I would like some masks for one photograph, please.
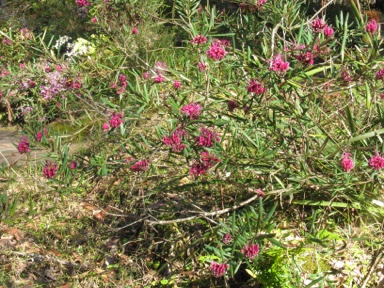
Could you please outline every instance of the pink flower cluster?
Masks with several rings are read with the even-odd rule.
[[[145,159],[135,162],[130,168],[131,170],[135,172],[140,172],[140,173],[148,170],[149,168],[149,164],[150,160],[149,159]]]
[[[331,26],[326,26],[324,29],[324,34],[326,37],[330,37],[333,36],[334,32],[333,28],[329,27]]]
[[[384,83],[384,69],[379,70],[377,73],[376,71],[375,79],[378,80],[382,80]]]
[[[308,51],[295,56],[296,59],[306,65],[313,65],[314,63],[314,59],[317,57],[314,54]]]
[[[86,7],[92,4],[90,3],[92,2],[90,2],[86,0],[76,0],[76,4],[80,7]]]
[[[352,154],[348,153],[343,153],[342,155],[342,159],[341,163],[344,171],[348,173],[350,171],[354,168],[354,163],[352,158]]]
[[[250,81],[247,87],[247,91],[250,93],[255,93],[256,95],[260,95],[264,93],[266,90],[265,86],[264,88],[262,84],[262,83],[257,80],[254,79]]]
[[[190,103],[181,108],[181,113],[182,111],[185,115],[189,116],[190,120],[194,120],[198,118],[199,118],[202,108],[202,107],[200,104],[196,103]]]
[[[229,266],[229,265],[225,263],[221,264],[214,262],[212,262],[210,266],[212,276],[217,278],[222,277],[225,273]]]
[[[116,83],[113,83],[111,86],[111,88],[116,89],[116,93],[119,94],[121,94],[126,91],[125,90],[127,85],[128,80],[125,74],[119,74],[118,79],[117,85]]]
[[[133,27],[132,29],[132,33],[133,35],[137,35],[138,34],[138,30],[137,27]]]
[[[118,113],[113,112],[109,121],[109,123],[110,127],[115,128],[119,127],[123,122],[122,117],[123,117],[123,113],[122,112]]]
[[[56,71],[52,72],[47,72],[45,80],[45,85],[41,85],[40,88],[40,95],[46,100],[50,100],[60,93],[66,90],[65,87],[66,80],[62,75],[60,72]]]
[[[20,30],[21,37],[26,40],[30,40],[33,39],[33,35],[31,31],[31,30],[26,27],[22,28]]]
[[[220,41],[214,41],[209,48],[206,53],[208,57],[216,61],[224,59],[227,53],[224,48],[224,44],[223,46]]]
[[[180,81],[176,80],[173,82],[173,86],[175,90],[177,90],[181,88],[181,84]]]
[[[213,155],[209,154],[209,152],[205,151],[203,151],[200,156],[200,160],[194,162],[191,167],[189,173],[195,177],[197,178],[198,176],[203,175],[207,172],[208,169],[212,167],[217,163],[221,161]]]
[[[285,62],[283,58],[283,55],[275,55],[272,60],[269,60],[270,64],[270,70],[275,72],[284,73],[289,70],[290,63],[289,62]]]
[[[41,142],[41,141],[43,137],[43,135],[46,136],[48,135],[48,129],[46,128],[44,128],[43,131],[38,131],[35,136],[36,140],[36,141]]]
[[[378,30],[378,27],[377,23],[375,19],[373,19],[367,23],[365,29],[368,33],[373,34]]]
[[[162,73],[164,70],[168,68],[166,63],[158,61],[158,62],[155,63],[154,69],[156,73],[156,77],[155,75],[154,82],[157,83],[161,83],[165,81],[165,78]]]
[[[25,136],[21,136],[21,137],[20,141],[21,140],[18,145],[17,148],[19,153],[21,154],[25,153],[29,153],[30,151],[28,138]]]
[[[222,240],[224,244],[228,244],[230,243],[232,239],[232,235],[228,233],[227,233],[223,236],[223,240]]]
[[[220,140],[220,138],[217,132],[210,128],[206,127],[202,127],[198,130],[200,130],[200,134],[199,136],[195,138],[196,142],[197,145],[201,147],[212,147],[215,142],[219,142]]]
[[[382,154],[380,153],[375,152],[375,156],[374,154],[369,161],[369,166],[376,170],[379,170],[384,168],[384,158]]]
[[[243,249],[241,249],[241,251],[245,256],[247,258],[250,260],[258,256],[259,252],[259,245],[255,244],[250,244],[252,245],[245,245]]]
[[[56,175],[58,169],[58,165],[57,164],[52,162],[49,160],[47,160],[45,165],[43,169],[43,174],[47,179],[54,178]]]
[[[190,43],[194,44],[201,45],[205,44],[207,42],[207,38],[205,36],[201,35],[198,35],[194,37],[190,42]]]
[[[324,21],[324,20],[318,17],[312,22],[311,26],[312,30],[316,33],[322,33],[327,26],[327,25]]]
[[[237,108],[238,108],[238,107],[237,103],[233,100],[229,100],[227,103],[228,109],[231,113],[232,112]]]
[[[203,72],[208,68],[208,64],[207,63],[199,62],[198,64],[198,68],[200,72]]]
[[[182,143],[183,137],[188,137],[188,133],[185,131],[179,128],[177,128],[172,134],[169,138],[169,136],[165,136],[162,141],[164,144],[172,149],[172,151],[178,153],[182,151],[186,148],[186,145]]]

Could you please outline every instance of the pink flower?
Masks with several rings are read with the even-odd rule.
[[[384,97],[384,93],[383,92],[380,96],[380,97],[383,101]],[[0,93],[0,99],[1,97],[1,91]]]
[[[96,16],[92,18],[91,21],[93,23],[97,23],[98,20]]]
[[[341,163],[344,171],[348,173],[350,171],[354,168],[354,163],[352,158],[352,154],[348,153],[343,153],[342,155],[342,159]]]
[[[138,35],[138,31],[137,27],[133,27],[132,32],[132,34],[136,35],[137,33]]]
[[[233,112],[238,106],[236,102],[232,100],[230,100],[227,102],[228,110],[231,112]]]
[[[144,80],[145,79],[149,79],[151,76],[152,75],[148,72],[144,72],[142,76]]]
[[[77,165],[78,164],[74,161],[73,160],[70,164],[69,168],[72,169],[76,169]]]
[[[377,73],[376,71],[376,75],[375,79],[377,80],[381,80],[384,81],[384,69],[379,70]]]
[[[12,45],[12,41],[8,38],[6,38],[2,41],[7,45]]]
[[[154,82],[156,83],[160,83],[165,81],[165,78],[161,75],[163,74],[156,74],[158,75],[154,78]]]
[[[220,140],[220,138],[217,132],[210,128],[206,127],[201,127],[200,130],[201,134],[197,137],[194,139],[198,142],[196,143],[198,146],[205,147],[211,147],[213,146],[215,142],[219,142]]]
[[[136,172],[140,172],[147,171],[149,168],[149,164],[150,160],[148,159],[144,159],[146,160],[141,160],[134,163],[130,168],[132,171]]]
[[[379,170],[384,168],[384,158],[380,152],[380,154],[376,152],[375,151],[375,155],[373,155],[369,161],[369,166],[376,170]]]
[[[165,136],[162,141],[164,144],[172,149],[172,151],[178,153],[182,151],[187,147],[186,145],[182,143],[183,137],[188,137],[188,133],[183,130],[179,128],[177,128],[172,134],[169,138],[169,136]]]
[[[109,124],[107,123],[103,123],[102,128],[102,129],[104,132],[108,132],[110,128]]]
[[[21,141],[18,145],[17,148],[20,154],[27,153],[31,152],[30,151],[28,138],[25,136],[21,136]]]
[[[320,18],[317,18],[312,22],[311,26],[312,30],[316,33],[320,33],[324,31],[324,30],[327,26],[327,24],[323,21],[324,20]]]
[[[343,81],[347,83],[351,82],[352,80],[352,78],[347,71],[345,71],[340,75],[343,77]]]
[[[55,177],[58,169],[58,165],[54,163],[53,163],[49,160],[47,160],[45,165],[43,169],[43,175],[48,179]]]
[[[232,238],[231,234],[227,233],[223,236],[223,243],[225,244],[229,244],[231,242]]]
[[[182,112],[188,116],[189,116],[190,120],[194,120],[198,118],[200,115],[201,109],[202,111],[202,107],[200,104],[196,103],[191,103],[181,108],[181,112]]]
[[[173,83],[173,86],[177,91],[180,87],[181,89],[181,83],[177,80],[176,79]]]
[[[207,151],[203,151],[200,155],[200,158],[202,162],[207,168],[208,169],[212,167],[217,163],[221,161],[215,156],[211,154]]]
[[[216,61],[224,59],[227,53],[224,48],[220,45],[220,42],[213,42],[210,47],[208,51],[206,53],[208,57]]]
[[[266,89],[263,86],[259,81],[255,80],[251,80],[248,85],[247,90],[250,93],[255,93],[256,95],[260,95],[264,93]]]
[[[122,113],[117,113],[113,112],[111,117],[109,121],[109,125],[113,128],[117,128],[118,127],[123,123],[122,119],[123,115]]]
[[[371,21],[367,23],[365,29],[368,33],[373,34],[377,31],[378,27],[377,23],[375,19],[372,19]]]
[[[295,57],[296,59],[304,64],[309,65],[313,65],[314,63],[315,55],[308,51],[309,52],[302,53],[298,55]]]
[[[289,70],[289,66],[290,64],[289,62],[285,62],[283,58],[283,55],[275,55],[272,60],[268,60],[271,64],[269,69],[272,71],[282,73],[284,73]]]
[[[212,276],[218,278],[223,276],[228,268],[229,267],[228,264],[225,263],[221,264],[214,262],[212,262],[210,266]]]
[[[324,34],[326,37],[330,37],[334,34],[334,30],[329,26],[327,25],[324,30]]]
[[[204,72],[208,67],[208,65],[209,64],[200,62],[199,61],[198,66],[200,72]]]
[[[203,175],[207,172],[208,169],[212,167],[217,163],[221,161],[213,155],[209,154],[209,152],[205,151],[203,151],[200,155],[200,159],[198,160],[194,160],[194,162],[191,167],[189,173],[197,178],[198,176]]]
[[[205,36],[201,35],[198,35],[194,37],[190,42],[193,44],[203,45],[204,44],[207,42],[207,38]]]
[[[38,142],[40,142],[41,141],[43,136],[43,132],[41,131],[39,131],[37,132],[35,137]]]
[[[19,67],[22,69],[26,67],[24,63],[20,62],[22,63],[19,63]]]
[[[191,167],[189,171],[189,174],[194,176],[196,178],[201,175],[204,175],[206,172],[208,168],[202,163],[198,162],[195,162]]]
[[[86,0],[76,0],[76,4],[80,7],[85,7],[91,5],[91,3]]]
[[[250,244],[252,245],[245,245],[243,249],[241,249],[241,251],[245,256],[247,258],[250,260],[251,260],[256,257],[259,253],[259,245],[255,244]]]

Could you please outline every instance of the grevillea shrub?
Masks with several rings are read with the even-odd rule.
[[[121,211],[139,216],[138,222],[126,223],[120,219],[121,226],[145,223],[138,228],[140,236],[147,235],[145,229],[173,223],[174,228],[152,229],[158,238],[163,231],[170,240],[181,229],[198,236],[194,239],[205,258],[192,268],[201,270],[208,280],[212,275],[219,286],[242,272],[268,271],[267,251],[273,247],[288,248],[275,239],[277,222],[272,216],[278,206],[281,213],[293,207],[302,207],[304,216],[312,214],[308,206],[325,205],[332,209],[337,222],[344,211],[333,206],[352,207],[364,214],[372,205],[371,200],[379,197],[382,183],[380,172],[383,167],[381,136],[383,132],[383,85],[380,35],[374,31],[374,23],[367,21],[356,11],[356,27],[341,11],[333,26],[318,15],[306,17],[304,1],[265,1],[234,3],[232,9],[220,10],[196,1],[175,1],[172,6],[175,17],[163,21],[168,25],[154,24],[157,19],[161,2],[147,0],[136,7],[134,1],[83,1],[76,4],[87,11],[87,18],[97,31],[88,40],[80,37],[74,42],[75,54],[36,41],[31,44],[41,52],[22,65],[13,61],[1,62],[3,87],[1,102],[18,118],[25,119],[31,134],[27,141],[43,139],[42,144],[52,148],[52,160],[42,167],[44,175],[66,192],[75,179],[89,179],[100,187],[99,202],[110,200]],[[69,155],[69,143],[84,130],[89,145],[81,154]],[[172,245],[161,237],[162,252],[159,258],[171,262],[175,251],[185,253],[183,244]],[[53,131],[56,123],[61,121],[76,130],[71,133]],[[183,39],[173,39],[172,27],[182,28]],[[19,152],[28,153],[29,142],[22,140]],[[2,41],[13,40],[12,32],[2,32]],[[53,132],[41,138],[39,134],[47,125]],[[73,170],[71,156],[80,162]],[[157,32],[164,28],[167,37],[160,37]],[[146,257],[147,250],[142,247],[140,256]],[[149,3],[152,10],[145,11],[145,3]],[[28,122],[27,113],[37,120]],[[223,217],[232,211],[232,218]],[[181,224],[190,221],[192,226]]]

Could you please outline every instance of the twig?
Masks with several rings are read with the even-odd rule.
[[[204,212],[192,211],[190,212],[197,213],[198,213],[198,215],[182,218],[170,220],[159,220],[155,221],[151,220],[145,220],[145,222],[151,226],[156,225],[161,225],[172,224],[176,223],[185,222],[196,219],[197,218],[203,218],[217,216],[236,210],[254,201],[260,197],[258,193],[250,198],[244,201],[237,205],[235,205],[229,208],[224,209],[211,212]],[[291,190],[291,188],[287,188],[289,189],[283,189],[271,191],[267,194],[274,194],[284,192]]]
[[[366,275],[365,276],[361,287],[364,288],[365,288],[367,284],[371,277],[371,275],[375,269],[378,263],[379,262],[380,262],[384,255],[383,252],[384,249],[382,248],[381,248],[376,255],[372,260],[371,265]]]

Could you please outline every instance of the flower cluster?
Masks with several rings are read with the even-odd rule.
[[[123,113],[122,112],[118,113],[113,112],[109,121],[109,125],[113,128],[116,128],[120,126],[123,122],[122,117],[123,117]]]
[[[314,54],[308,51],[295,56],[296,59],[302,63],[306,65],[313,65],[314,63],[314,59],[317,57]]]
[[[188,137],[188,133],[185,131],[179,128],[175,130],[169,138],[169,136],[165,136],[162,141],[164,144],[172,149],[172,151],[178,153],[182,151],[186,148],[186,145],[182,143],[183,137]]]
[[[119,74],[118,79],[117,85],[116,83],[113,83],[111,86],[111,88],[116,89],[116,93],[119,94],[121,94],[126,91],[125,90],[127,85],[128,80],[125,74]]]
[[[222,277],[224,275],[229,266],[229,265],[225,263],[221,264],[214,262],[212,262],[210,266],[211,272],[213,277],[217,277],[215,278]]]
[[[208,57],[216,61],[224,59],[227,53],[224,48],[224,44],[223,46],[220,41],[214,41],[209,48],[206,53]]]
[[[197,178],[198,176],[203,175],[206,173],[209,168],[213,167],[216,163],[220,162],[220,160],[213,155],[206,151],[203,151],[200,156],[200,160],[195,160],[195,161],[192,165],[189,172],[190,174]]]
[[[197,145],[201,147],[212,147],[215,142],[219,142],[220,140],[218,133],[211,128],[206,127],[202,127],[198,130],[200,130],[200,134],[199,136],[195,138],[196,142]]]
[[[76,4],[80,7],[86,7],[90,5],[92,5],[90,4],[92,3],[87,0],[76,0]]]
[[[259,252],[259,245],[255,244],[250,244],[252,245],[245,245],[243,249],[241,249],[241,251],[245,256],[247,258],[250,260],[258,256]]]
[[[265,86],[264,88],[262,84],[262,83],[257,80],[254,79],[250,81],[247,87],[247,91],[250,93],[255,93],[256,95],[260,95],[264,93],[266,90]]]
[[[207,38],[205,36],[201,35],[198,35],[194,37],[190,42],[190,43],[194,44],[201,45],[205,44],[207,42]]]
[[[208,64],[207,63],[199,62],[198,64],[198,68],[200,72],[203,72],[208,68]]]
[[[45,165],[43,169],[43,174],[47,179],[54,178],[56,175],[58,169],[58,165],[57,164],[52,162],[49,160],[47,160]]]
[[[190,120],[194,120],[198,118],[199,118],[201,110],[202,110],[202,106],[198,103],[190,103],[181,108],[181,113],[182,111],[185,115],[189,116]]]
[[[285,62],[283,58],[283,55],[275,55],[272,60],[269,60],[270,64],[270,70],[275,72],[284,73],[289,70],[290,63],[289,62]]]
[[[228,110],[231,112],[235,111],[233,110],[239,107],[238,106],[237,103],[233,100],[230,100],[227,102]]]
[[[43,131],[38,131],[35,136],[36,140],[36,141],[41,142],[41,141],[43,137],[43,135],[46,136],[48,135],[48,129],[46,128],[44,128]]]
[[[22,136],[20,140],[21,140],[18,145],[17,148],[19,153],[21,154],[25,153],[29,153],[30,151],[28,138],[26,136]]]
[[[223,240],[222,240],[224,244],[228,244],[230,243],[232,239],[232,235],[228,233],[227,233],[223,236]]]
[[[137,27],[133,27],[132,30],[132,34],[137,35],[138,33],[138,31]]]
[[[378,80],[382,80],[384,83],[384,69],[382,69],[377,72],[376,73],[375,79]]]
[[[324,20],[318,17],[312,22],[311,26],[312,30],[316,33],[322,33],[327,26],[327,25],[324,21]]]
[[[373,19],[367,23],[365,29],[368,33],[373,34],[378,30],[378,27],[377,23],[375,19]]]
[[[61,73],[57,71],[53,71],[55,72],[47,72],[45,80],[45,84],[40,86],[40,95],[46,100],[50,100],[52,99],[61,92],[66,91],[65,84],[67,80],[63,77]]]
[[[374,154],[369,161],[369,166],[376,170],[379,170],[384,168],[384,158],[382,154],[380,153],[375,152],[375,156]]]
[[[180,81],[176,80],[173,82],[173,85],[174,89],[178,90],[179,89],[181,88],[181,84]]]
[[[131,170],[135,172],[140,172],[140,173],[148,170],[149,168],[149,164],[150,160],[149,159],[145,159],[135,162],[130,168]]]
[[[343,153],[342,155],[342,159],[341,163],[344,171],[347,172],[351,171],[354,167],[354,163],[352,158],[352,154],[348,153]]]

